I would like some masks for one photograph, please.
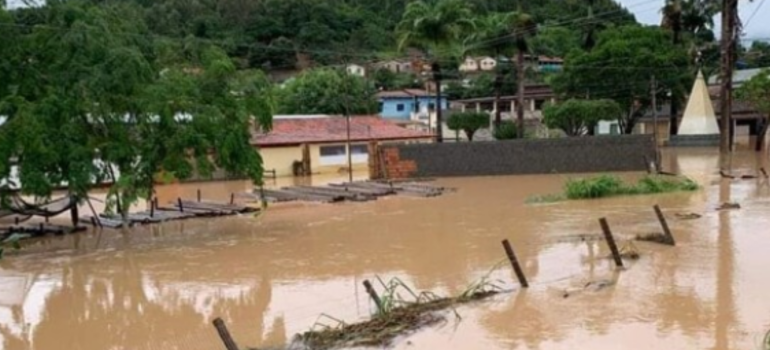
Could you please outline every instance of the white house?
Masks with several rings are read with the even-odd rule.
[[[408,73],[412,72],[412,66],[411,62],[399,60],[390,60],[388,61],[379,62],[375,67],[386,69],[392,72],[397,73]]]
[[[464,72],[475,72],[479,70],[479,65],[478,61],[474,58],[470,57],[466,57],[463,63],[459,66],[459,71]]]
[[[366,68],[360,65],[356,64],[350,64],[346,66],[346,70],[348,74],[357,76],[361,77],[365,77],[366,75]]]
[[[495,69],[497,65],[497,61],[494,59],[490,57],[485,57],[479,60],[479,66],[480,70],[485,71],[491,71]]]

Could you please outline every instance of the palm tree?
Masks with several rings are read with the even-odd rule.
[[[437,142],[443,142],[442,131],[443,126],[441,101],[442,59],[456,55],[457,51],[454,47],[461,42],[464,35],[471,32],[474,27],[472,20],[472,13],[464,0],[438,0],[432,1],[418,0],[408,4],[403,15],[402,19],[397,28],[399,39],[399,48],[412,47],[423,50],[427,53],[431,63],[431,69],[436,87]]]
[[[517,51],[516,56],[517,82],[518,89],[517,94],[517,132],[519,138],[523,138],[524,132],[524,90],[525,76],[524,57],[525,53],[529,51],[529,45],[528,41],[537,34],[537,27],[533,17],[521,11],[521,6],[519,10],[511,14],[513,32],[512,36]]]
[[[501,123],[500,98],[503,81],[503,70],[501,57],[510,57],[509,53],[514,48],[515,42],[510,34],[513,29],[513,25],[516,13],[493,13],[487,16],[479,17],[476,21],[476,31],[472,38],[477,47],[474,51],[493,55],[494,59],[498,61],[495,74],[494,88],[495,92],[495,115],[494,126],[498,127]]]

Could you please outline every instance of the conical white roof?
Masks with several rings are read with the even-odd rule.
[[[712,135],[720,133],[716,117],[713,108],[712,102],[702,72],[699,71],[691,92],[679,129],[678,135]]]

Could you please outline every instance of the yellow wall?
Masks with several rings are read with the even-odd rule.
[[[293,171],[292,166],[294,161],[302,161],[302,148],[299,146],[287,146],[285,147],[276,147],[260,148],[259,152],[263,159],[264,169],[269,170],[276,169],[276,176],[293,176]]]

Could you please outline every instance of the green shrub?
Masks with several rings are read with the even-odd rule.
[[[569,199],[575,199],[598,198],[616,195],[622,193],[624,189],[624,185],[622,181],[616,177],[607,175],[603,175],[594,178],[580,179],[569,179],[565,185],[565,196]]]
[[[615,176],[605,175],[601,175],[593,178],[577,179],[572,179],[568,180],[564,187],[564,196],[568,199],[588,199],[622,195],[630,195],[663,193],[683,191],[694,191],[699,189],[699,185],[693,181],[687,178],[654,176],[646,176],[642,178],[635,184],[627,184]],[[557,198],[553,195],[551,198]],[[543,196],[542,198],[550,198]]]
[[[502,121],[499,125],[494,127],[493,133],[493,137],[497,140],[507,140],[516,139],[518,136],[518,129],[516,124],[512,121]]]

